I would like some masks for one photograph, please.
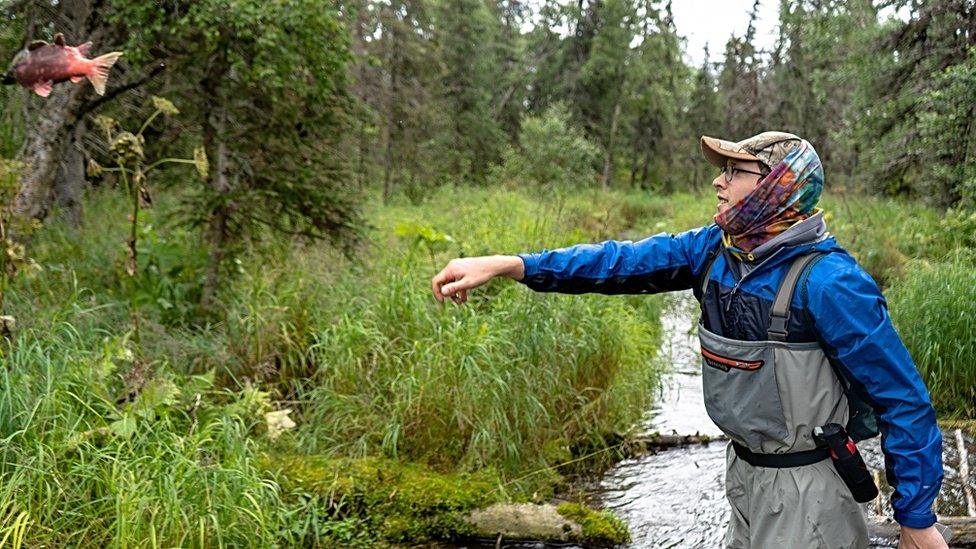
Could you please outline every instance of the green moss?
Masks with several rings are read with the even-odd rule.
[[[471,533],[471,528],[464,519],[474,509],[484,507],[501,500],[501,492],[496,489],[502,481],[490,469],[473,474],[439,474],[419,464],[404,463],[382,458],[334,459],[315,456],[275,455],[262,458],[265,469],[275,474],[286,497],[306,497],[318,503],[317,514],[331,520],[357,518],[364,529],[377,539],[392,542],[419,542],[457,538]]]
[[[574,521],[582,527],[582,541],[601,544],[608,544],[615,545],[630,542],[630,535],[627,527],[623,521],[608,511],[597,511],[576,503],[564,503],[558,506],[558,512],[564,517]]]

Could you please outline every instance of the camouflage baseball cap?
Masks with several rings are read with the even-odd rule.
[[[771,169],[777,165],[796,147],[800,144],[801,138],[793,134],[775,131],[767,131],[736,143],[707,136],[701,136],[701,149],[707,161],[718,167],[725,167],[728,159],[748,161],[759,161]]]

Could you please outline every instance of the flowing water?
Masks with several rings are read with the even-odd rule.
[[[612,510],[629,524],[633,539],[630,548],[721,547],[729,513],[724,494],[725,442],[714,442],[708,445],[669,449],[620,462],[597,479],[586,483],[585,489],[599,505]],[[646,433],[719,434],[719,430],[707,416],[703,404],[698,341],[694,328],[697,324],[698,306],[690,292],[668,295],[670,302],[662,318],[664,334],[659,356],[670,363],[669,371],[664,377],[661,390],[644,421],[643,429]],[[967,515],[967,508],[958,472],[959,456],[954,429],[943,432],[945,457],[945,479],[937,508],[939,515]],[[874,471],[883,471],[883,459],[876,438],[858,444],[868,466]],[[882,501],[865,504],[868,515],[891,516],[887,499],[892,489],[881,479]],[[963,433],[964,443],[973,454],[973,438]],[[875,547],[890,547],[886,540],[873,540]]]

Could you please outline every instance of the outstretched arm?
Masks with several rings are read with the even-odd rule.
[[[639,241],[607,241],[597,244],[583,244],[550,251],[546,250],[533,254],[520,254],[525,264],[524,276],[521,282],[535,291],[568,293],[647,294],[688,289],[692,287],[709,251],[715,247],[721,238],[721,231],[715,224],[677,234],[662,233]]]
[[[498,276],[513,278],[536,291],[570,293],[643,294],[691,288],[705,260],[707,250],[713,249],[720,239],[720,230],[715,224],[675,235],[662,233],[637,242],[611,240],[596,244],[582,244],[560,249],[516,256],[489,256],[454,259],[432,279],[432,291],[437,301],[442,302],[445,296],[460,304],[467,300],[467,291],[481,285]]]

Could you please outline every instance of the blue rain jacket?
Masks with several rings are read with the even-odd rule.
[[[770,309],[776,292],[794,257],[812,251],[830,252],[810,269],[806,284],[797,284],[789,321],[789,341],[818,341],[836,370],[846,377],[852,388],[872,408],[877,418],[889,484],[896,489],[891,501],[897,523],[918,529],[930,526],[937,520],[931,508],[943,479],[941,435],[926,388],[911,357],[891,323],[885,299],[874,281],[832,236],[817,242],[782,247],[756,262],[756,268],[741,279],[734,275],[728,254],[718,253],[711,271],[707,301],[702,304],[702,321],[707,329],[723,337],[755,341],[766,340]],[[526,268],[522,283],[535,291],[568,293],[645,294],[692,289],[700,302],[703,271],[710,251],[720,249],[722,230],[714,224],[675,235],[663,233],[638,241],[608,241],[520,255]]]

